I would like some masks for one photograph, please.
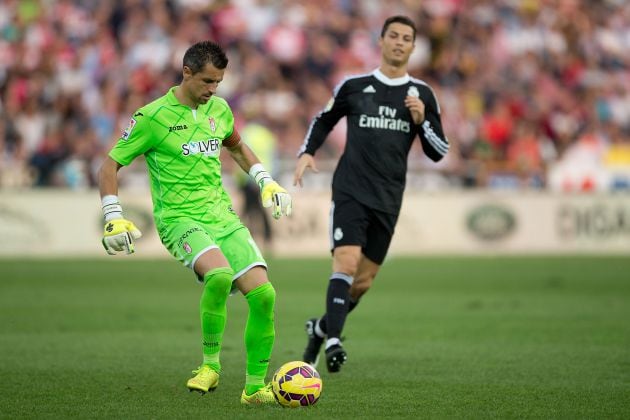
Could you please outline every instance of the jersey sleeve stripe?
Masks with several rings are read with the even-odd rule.
[[[429,121],[425,121],[422,125],[423,133],[424,131],[424,136],[427,140],[433,147],[436,151],[442,155],[445,155],[448,151],[450,147],[449,143],[443,139],[440,138],[435,132],[431,126]]]

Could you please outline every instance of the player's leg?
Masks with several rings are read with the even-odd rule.
[[[363,255],[353,283],[350,289],[350,297],[352,309],[354,309],[359,303],[362,297],[372,286],[374,280],[381,266]]]
[[[348,314],[351,306],[353,310],[358,304],[361,298],[371,287],[380,267],[384,260],[390,245],[397,216],[380,213],[370,210],[370,222],[366,230],[366,239],[365,244],[362,249],[362,255],[349,290],[349,299],[352,303],[348,308]],[[328,371],[337,371],[346,360],[347,356],[343,348],[334,346],[330,347],[330,338],[333,333],[331,323],[331,313],[329,310],[326,319],[326,324],[321,326],[327,329],[328,338],[326,352]]]
[[[275,399],[269,387],[265,386],[265,381],[268,371],[269,363],[275,338],[274,316],[275,296],[275,290],[267,278],[266,268],[257,265],[236,280],[236,284],[247,300],[249,311],[244,335],[247,358],[245,388],[242,393],[241,402],[245,404],[259,404],[274,403]]]
[[[306,321],[305,328],[307,336],[307,344],[303,353],[302,360],[307,363],[311,364],[313,367],[317,367],[319,360],[319,353],[326,337],[326,332],[319,328],[321,322],[326,318],[326,313],[320,318],[311,318]]]
[[[218,384],[221,367],[219,358],[226,317],[226,301],[232,284],[233,272],[229,264],[205,226],[189,222],[171,225],[167,232],[162,234],[161,238],[168,250],[186,266],[194,270],[198,280],[204,285],[200,300],[200,315],[202,335],[202,348],[203,360],[199,368],[194,371],[195,376],[187,382],[187,387],[191,390],[199,391],[203,393],[216,388]]]
[[[247,229],[243,227],[221,241],[222,248],[236,273],[235,285],[245,297],[249,307],[249,311],[244,336],[247,358],[245,388],[241,396],[241,403],[246,404],[260,404],[275,403],[275,399],[271,390],[265,383],[274,342],[275,338],[274,317],[275,297],[275,290],[268,280],[265,261]]]
[[[349,298],[348,313],[357,306],[361,298],[370,288],[388,252],[398,215],[389,214],[363,208],[369,221],[365,229],[365,236],[361,257],[349,290]],[[327,347],[327,363],[329,370],[334,371],[344,363],[347,356],[341,349],[331,346],[330,338],[335,332],[331,333],[330,320],[330,310],[318,324],[318,331],[322,333],[326,332],[328,336]]]
[[[341,346],[340,337],[350,305],[349,291],[361,257],[361,248],[365,241],[365,232],[369,222],[367,210],[364,206],[342,193],[333,192],[333,200],[331,208],[330,229],[330,238],[333,255],[333,273],[329,279],[326,297],[326,312],[320,320],[313,319],[307,320],[306,327],[308,341],[303,356],[303,360],[316,366],[320,349],[327,334],[326,347],[330,354],[339,353],[337,357],[331,358],[341,362],[326,366],[336,372],[347,357],[338,350]],[[321,327],[325,328],[326,334]]]
[[[204,288],[200,301],[200,312],[202,335],[203,361],[202,366],[196,376],[187,382],[189,389],[202,389],[208,386],[210,390],[218,386],[218,375],[221,371],[220,354],[227,315],[226,303],[231,289],[234,273],[226,259],[218,248],[209,250],[201,255],[194,264],[195,271],[199,277],[203,276]],[[205,367],[209,367],[213,371],[208,371]]]
[[[375,278],[380,268],[380,266],[363,255],[362,254],[361,259],[349,292],[350,293],[348,311],[348,315],[355,309],[363,295],[370,289]],[[313,329],[313,334],[319,337],[326,337],[328,329],[327,328],[327,317],[325,313],[321,318],[318,319],[314,318],[308,321],[307,328]]]
[[[371,210],[370,221],[366,231],[366,243],[362,250],[363,254],[353,282],[350,289],[350,294],[351,308],[354,309],[359,303],[363,295],[371,288],[374,281],[387,254],[393,235],[396,222],[398,216]]]
[[[341,334],[349,311],[350,301],[350,288],[354,281],[354,276],[357,271],[361,255],[361,247],[357,245],[345,245],[334,248],[333,257],[333,274],[331,275],[328,287],[326,301],[326,327],[327,339],[325,345],[326,362],[329,372],[338,372],[347,359],[346,353],[341,344]]]
[[[325,343],[327,368],[331,372],[338,372],[341,366],[347,359],[346,353],[341,344],[341,335],[350,306],[350,289],[358,269],[363,247],[366,243],[367,231],[370,222],[369,209],[352,198],[333,191],[333,206],[331,222],[331,243],[333,251],[333,273],[329,280],[326,298],[326,325],[327,339]]]

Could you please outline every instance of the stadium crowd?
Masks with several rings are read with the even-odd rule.
[[[227,48],[231,70],[217,92],[229,101],[241,127],[253,122],[268,127],[276,137],[279,157],[292,164],[311,119],[331,97],[333,87],[347,75],[372,71],[380,62],[376,43],[383,20],[392,14],[406,14],[416,21],[419,31],[410,67],[411,75],[431,83],[441,104],[443,124],[452,145],[450,156],[437,166],[427,163],[418,149],[412,156],[411,169],[421,175],[412,187],[441,186],[515,188],[554,188],[565,191],[596,190],[601,169],[611,169],[603,189],[630,189],[630,27],[630,3],[626,0],[323,0],[117,0],[96,2],[85,0],[4,0],[0,5],[0,188],[35,186],[58,186],[81,189],[94,186],[94,174],[114,138],[125,128],[135,109],[180,82],[182,54],[190,43],[211,38]],[[337,156],[344,145],[344,126],[339,124],[317,156],[321,159]],[[593,170],[591,178],[570,177]]]

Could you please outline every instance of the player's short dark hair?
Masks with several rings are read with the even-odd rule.
[[[415,40],[416,34],[416,29],[415,24],[409,17],[402,15],[395,15],[397,16],[392,16],[386,19],[382,28],[381,34],[381,38],[383,38],[390,24],[394,23],[398,23],[409,26],[413,29],[413,37]]]
[[[228,59],[223,49],[217,44],[211,41],[202,41],[194,44],[185,52],[183,60],[183,66],[189,67],[193,74],[200,72],[206,64],[210,63],[218,69],[225,69],[228,63]]]

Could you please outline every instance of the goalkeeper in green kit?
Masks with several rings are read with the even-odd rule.
[[[188,389],[204,393],[217,388],[221,374],[220,353],[226,320],[226,302],[231,290],[238,289],[247,299],[249,313],[244,333],[247,358],[245,387],[241,395],[242,404],[259,404],[274,403],[273,393],[265,381],[275,336],[274,323],[275,290],[267,278],[266,263],[247,229],[233,210],[231,201],[222,184],[219,154],[223,146],[240,167],[254,178],[260,188],[263,205],[271,208],[274,218],[291,215],[291,196],[272,179],[251,150],[242,142],[234,126],[234,117],[226,101],[214,95],[227,67],[228,59],[220,46],[210,41],[195,43],[186,52],[183,59],[182,82],[168,91],[165,95],[137,110],[126,129],[107,157],[99,172],[99,185],[105,222],[103,244],[109,254],[134,252],[134,240],[142,235],[131,221],[125,220],[123,208],[117,197],[118,189],[117,173],[120,168],[131,163],[138,155],[145,155],[150,181],[156,227],[161,241],[172,255],[193,271],[203,286],[200,303],[203,361],[187,384]]]

